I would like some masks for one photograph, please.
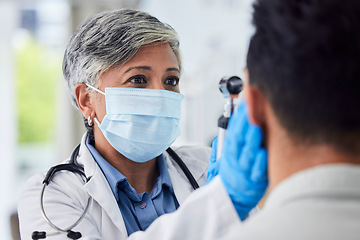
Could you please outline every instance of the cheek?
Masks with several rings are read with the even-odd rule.
[[[94,101],[94,106],[95,114],[99,121],[101,122],[103,118],[106,114],[106,109],[105,96],[101,95],[102,96],[96,97],[94,98],[93,103]]]

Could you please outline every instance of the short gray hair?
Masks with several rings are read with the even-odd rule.
[[[63,64],[63,73],[71,94],[73,104],[78,108],[74,90],[77,83],[85,83],[97,87],[100,74],[112,67],[123,64],[129,60],[135,55],[139,48],[145,45],[160,42],[168,42],[177,58],[181,71],[181,62],[179,50],[179,42],[177,34],[173,28],[167,24],[161,22],[156,18],[147,13],[136,10],[126,9],[120,9],[101,13],[86,21],[75,31],[69,42],[64,55]]]

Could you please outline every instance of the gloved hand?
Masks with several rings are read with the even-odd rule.
[[[208,166],[207,176],[207,180],[206,184],[210,182],[217,174],[218,176],[218,165],[219,161],[216,161],[217,149],[217,145],[218,139],[216,136],[212,142],[212,147],[211,151],[210,162]]]
[[[244,101],[239,107],[237,112],[231,118],[228,126],[221,157],[218,161],[219,174],[228,193],[234,205],[241,220],[245,219],[250,211],[254,208],[264,195],[268,185],[267,172],[267,151],[262,146],[263,135],[260,128],[248,122],[247,107]]]

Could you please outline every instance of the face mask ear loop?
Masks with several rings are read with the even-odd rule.
[[[105,95],[105,93],[98,89],[90,85],[86,84],[88,87],[94,90],[103,95]]]

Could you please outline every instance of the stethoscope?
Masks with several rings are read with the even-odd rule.
[[[56,165],[50,168],[45,177],[43,181],[43,187],[41,192],[40,205],[42,214],[47,223],[57,232],[49,233],[44,232],[46,231],[34,231],[32,234],[32,239],[35,240],[40,239],[44,239],[48,236],[52,236],[57,235],[63,233],[67,234],[68,238],[76,240],[82,237],[82,233],[73,231],[71,230],[78,225],[82,220],[85,216],[90,206],[91,198],[89,195],[86,206],[83,212],[76,222],[64,229],[59,227],[52,222],[48,217],[45,212],[43,199],[45,190],[52,180],[57,172],[65,170],[79,174],[85,178],[87,183],[91,178],[86,178],[83,167],[77,165],[75,160],[78,155],[80,148],[80,143],[73,151],[71,155],[69,163]],[[187,178],[195,191],[199,186],[192,174],[185,164],[175,151],[169,147],[166,151],[171,157],[179,166],[184,173]]]

